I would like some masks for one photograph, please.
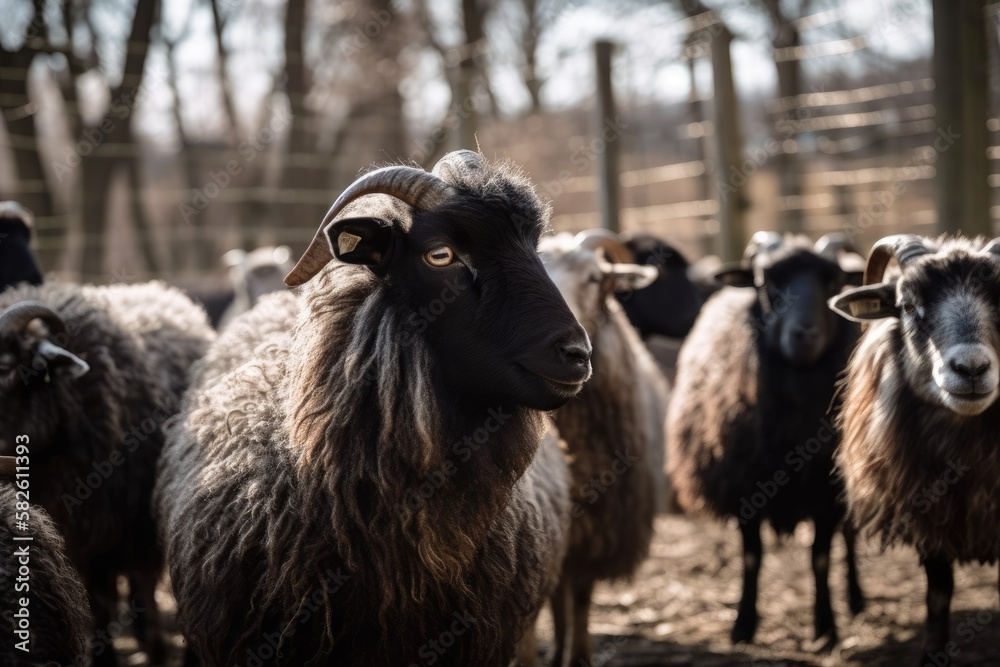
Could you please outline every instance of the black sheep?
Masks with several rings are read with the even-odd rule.
[[[811,519],[816,524],[812,561],[816,582],[815,639],[837,640],[828,584],[829,552],[833,534],[845,515],[840,481],[832,475],[832,457],[838,439],[830,411],[838,375],[842,372],[859,333],[857,326],[838,318],[826,307],[826,300],[840,291],[850,279],[833,258],[819,255],[805,240],[756,235],[744,266],[719,273],[721,281],[742,287],[725,287],[707,302],[680,353],[675,389],[668,412],[668,468],[682,504],[739,520],[744,550],[744,589],[732,638],[734,642],[751,641],[757,628],[757,585],[762,556],[761,525],[767,519],[779,534],[791,533],[799,522]],[[850,607],[856,613],[864,605],[854,562],[853,535],[847,531]]]
[[[43,281],[42,273],[36,258],[30,246],[33,227],[33,214],[15,201],[2,201],[0,205],[0,292],[13,285],[24,282],[39,286]]]
[[[33,479],[31,500],[43,506],[65,537],[67,555],[78,569],[88,593],[98,631],[106,631],[119,599],[117,576],[130,576],[136,602],[147,611],[135,619],[135,630],[156,662],[162,655],[154,591],[163,566],[150,507],[156,461],[163,443],[165,422],[177,411],[190,369],[214,337],[203,311],[178,291],[156,283],[103,287],[49,284],[38,286],[23,285],[0,293],[0,423],[0,454],[14,454],[16,434],[30,435]],[[114,651],[104,650],[97,653],[98,665],[115,665]]]

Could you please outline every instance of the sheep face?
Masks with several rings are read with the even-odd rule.
[[[224,264],[229,267],[230,278],[235,290],[245,295],[251,307],[265,294],[286,289],[283,279],[293,266],[290,260],[290,249],[286,246],[271,247],[269,246],[256,249],[248,253],[239,249],[230,250],[222,258]]]
[[[436,211],[414,213],[412,224],[379,218],[349,218],[336,221],[326,231],[335,255],[342,261],[365,265],[381,280],[388,299],[406,315],[409,332],[423,337],[439,361],[442,376],[460,395],[489,403],[513,403],[544,410],[555,409],[577,394],[590,374],[590,342],[543,268],[536,249],[542,227],[542,221],[527,223],[519,216],[509,216],[474,197],[461,197]]]
[[[595,336],[597,330],[607,319],[607,300],[615,293],[628,293],[650,286],[659,275],[655,268],[626,263],[611,263],[605,259],[603,251],[580,247],[569,233],[544,239],[540,247],[540,254],[546,270],[575,317],[584,327],[591,338]]]
[[[704,301],[703,296],[688,274],[689,264],[685,257],[675,248],[652,235],[641,233],[625,236],[624,245],[633,254],[635,264],[655,267],[658,271],[658,277],[649,287],[638,292],[630,290],[621,291],[616,295],[629,319],[644,337],[653,333],[673,337],[684,337],[690,331]]]
[[[24,302],[10,307],[0,314],[0,401],[6,406],[0,415],[0,433],[13,435],[20,432],[20,424],[31,423],[33,430],[31,434],[32,442],[43,446],[51,439],[45,429],[53,430],[59,426],[51,417],[58,413],[56,402],[67,399],[62,388],[87,372],[89,368],[88,364],[72,353],[57,344],[64,334],[61,321],[56,314],[41,305]],[[13,441],[0,440],[0,455],[10,455],[13,449]]]
[[[827,350],[837,334],[839,324],[836,316],[827,307],[827,300],[838,294],[851,278],[835,261],[819,255],[812,249],[796,243],[760,251],[756,254],[749,268],[724,269],[717,274],[717,279],[727,285],[744,287],[753,285],[758,291],[759,330],[764,349],[774,351],[794,366],[808,366],[817,362]]]
[[[14,201],[0,202],[0,291],[20,282],[26,282],[37,285],[42,283],[42,274],[36,259],[30,247],[32,214]]]
[[[892,320],[881,326],[891,326],[899,340],[900,364],[907,383],[922,400],[949,410],[960,416],[976,416],[996,403],[1000,381],[1000,258],[992,252],[982,252],[982,244],[967,244],[963,247],[928,253],[905,262],[898,280],[861,287],[847,292],[831,301],[832,308],[844,316],[857,321],[880,319]]]

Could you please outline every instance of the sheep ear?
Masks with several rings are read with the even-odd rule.
[[[42,340],[37,346],[36,351],[38,359],[37,363],[32,365],[38,366],[35,370],[64,368],[73,379],[79,378],[91,369],[86,362],[67,350],[47,340]]]
[[[336,258],[343,262],[368,266],[378,272],[384,270],[393,243],[394,233],[392,223],[378,218],[365,217],[363,218],[349,218],[338,220],[328,226],[326,232],[330,246]]]
[[[246,257],[246,253],[243,249],[233,249],[225,253],[221,258],[222,264],[227,267],[233,267],[242,265]]]
[[[739,263],[730,263],[722,266],[713,274],[713,279],[717,282],[725,286],[738,287],[751,287],[755,286],[755,281],[753,271]]]
[[[849,289],[834,297],[828,301],[830,308],[846,319],[857,322],[895,317],[899,317],[899,310],[895,304],[895,283],[880,283],[871,285]]]
[[[658,270],[654,267],[625,263],[614,263],[605,267],[604,273],[613,279],[613,292],[629,292],[643,289],[651,285],[659,275]]]

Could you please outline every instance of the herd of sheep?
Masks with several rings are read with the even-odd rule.
[[[1000,240],[895,236],[878,242],[866,261],[838,234],[817,241],[765,232],[754,236],[741,263],[717,267],[707,281],[670,246],[648,235],[548,234],[549,210],[521,170],[467,150],[445,155],[431,172],[408,166],[384,167],[361,176],[339,196],[296,265],[285,247],[227,254],[234,285],[228,295],[189,295],[158,282],[100,287],[46,282],[30,250],[31,214],[13,202],[0,203],[0,583],[4,665],[119,665],[111,639],[128,626],[153,665],[165,664],[166,649],[155,592],[167,572],[189,666],[286,665],[536,665],[535,624],[542,607],[550,604],[556,639],[548,661],[558,667],[592,664],[588,618],[595,582],[630,577],[648,554],[656,514],[676,505],[733,521],[743,539],[744,583],[732,641],[754,640],[764,522],[781,534],[812,520],[816,647],[838,643],[829,583],[831,541],[838,530],[846,537],[849,610],[865,607],[854,550],[856,535],[914,547],[928,575],[927,620],[921,664],[947,665],[954,563],[1000,561]],[[683,337],[673,391],[643,340],[656,334]]]

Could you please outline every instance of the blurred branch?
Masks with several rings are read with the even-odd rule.
[[[216,47],[216,58],[217,74],[222,92],[223,106],[228,122],[230,141],[234,146],[237,142],[238,125],[232,89],[227,74],[228,53],[223,38],[223,21],[220,16],[218,0],[208,0],[211,9]]]
[[[521,45],[525,60],[525,65],[522,71],[523,80],[531,100],[531,113],[538,113],[541,109],[540,91],[542,83],[538,78],[537,65],[537,54],[540,32],[538,0],[520,0],[525,13],[525,23],[521,40]]]
[[[426,0],[414,0],[414,10],[415,16],[424,33],[427,42],[442,58],[445,62],[447,67],[448,48],[437,38],[435,29],[427,7]]]

